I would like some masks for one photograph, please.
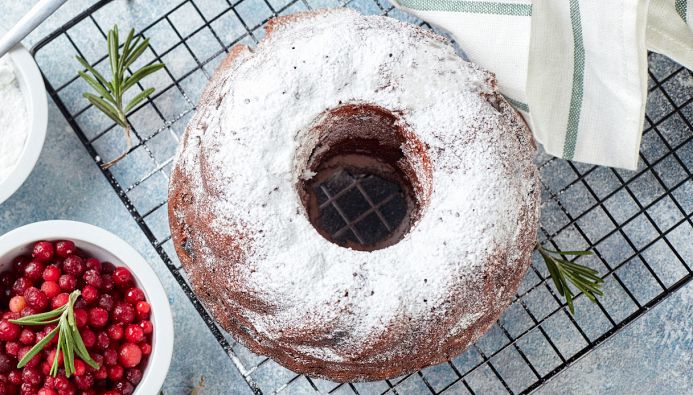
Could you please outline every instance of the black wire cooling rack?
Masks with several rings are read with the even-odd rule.
[[[648,107],[638,170],[631,172],[564,161],[540,154],[537,160],[542,174],[542,213],[539,240],[555,249],[590,249],[596,253],[577,260],[600,271],[605,280],[605,295],[594,305],[583,296],[576,297],[575,315],[570,315],[547,276],[547,272],[538,255],[522,283],[515,301],[490,331],[465,352],[449,362],[409,375],[379,382],[339,384],[298,375],[263,357],[255,355],[225,335],[193,294],[173,250],[166,215],[167,182],[176,146],[206,82],[229,48],[237,43],[254,44],[263,37],[262,25],[273,16],[320,7],[347,6],[368,14],[382,14],[431,27],[393,8],[386,0],[189,0],[180,2],[154,1],[135,3],[101,0],[37,44],[32,51],[44,75],[48,92],[97,164],[107,162],[126,148],[119,130],[80,96],[88,87],[77,77],[74,55],[82,55],[99,70],[106,69],[105,33],[116,21],[124,31],[129,23],[137,24],[138,32],[152,40],[152,47],[143,57],[143,62],[163,61],[168,67],[144,81],[158,91],[130,114],[135,143],[126,158],[103,173],[218,341],[255,393],[407,394],[528,393],[582,357],[691,280],[693,189],[690,172],[693,167],[693,73],[655,54],[650,55],[650,78]]]

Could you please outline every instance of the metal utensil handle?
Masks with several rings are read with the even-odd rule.
[[[57,10],[61,6],[68,0],[40,0],[37,4],[14,25],[5,35],[0,38],[0,58],[30,33],[41,23]]]

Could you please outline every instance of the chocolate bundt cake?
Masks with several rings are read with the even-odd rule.
[[[233,48],[210,82],[185,133],[171,177],[169,215],[174,245],[194,290],[218,322],[250,350],[268,356],[292,370],[337,381],[376,380],[400,375],[452,358],[484,333],[509,304],[528,265],[536,236],[539,191],[534,141],[524,122],[498,92],[493,75],[461,59],[445,39],[429,31],[385,17],[366,16],[344,9],[295,14],[271,20],[265,37],[255,49],[240,45]],[[395,238],[384,244],[359,249],[332,243],[315,225],[314,195],[309,185],[326,164],[355,157],[371,159],[371,168],[386,168],[399,175],[412,205]]]

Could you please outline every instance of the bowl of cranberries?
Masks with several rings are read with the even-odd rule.
[[[0,237],[0,394],[60,395],[65,394],[147,395],[157,394],[162,386],[172,358],[173,342],[173,323],[168,299],[158,278],[145,259],[123,240],[109,232],[95,226],[73,221],[46,221],[23,226]]]

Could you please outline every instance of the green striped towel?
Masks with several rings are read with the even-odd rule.
[[[502,92],[527,120],[537,139],[548,153],[567,159],[608,166],[636,169],[647,95],[647,49],[659,52],[689,68],[693,68],[693,0],[474,0],[392,0],[397,6],[451,33],[470,60],[495,73]]]

